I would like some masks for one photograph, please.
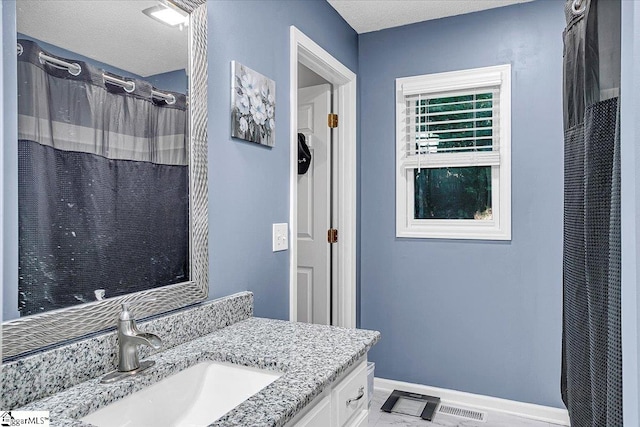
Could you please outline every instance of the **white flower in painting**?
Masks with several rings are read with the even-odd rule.
[[[263,83],[261,86],[260,90],[262,97],[267,98],[269,94],[269,89],[267,84],[265,83],[267,82],[263,82]]]
[[[263,103],[261,97],[258,95],[254,94],[249,97],[250,105],[252,106],[256,106]]]
[[[239,66],[235,69],[234,78],[233,107],[234,133],[239,134],[241,138],[248,139],[255,142],[268,144],[272,142],[275,131],[275,96],[273,82],[243,66]]]
[[[236,107],[237,107],[240,114],[245,115],[249,113],[250,106],[250,102],[248,97],[246,94],[242,94],[237,97],[236,102]]]
[[[267,118],[266,109],[263,103],[261,102],[254,104],[252,99],[252,103],[250,111],[254,121],[260,126],[264,125]]]
[[[245,117],[241,117],[239,121],[239,125],[241,133],[242,132],[247,132],[248,128],[248,123]]]
[[[258,96],[259,92],[256,79],[253,75],[249,74],[243,74],[241,78],[241,86],[244,92],[249,96]]]

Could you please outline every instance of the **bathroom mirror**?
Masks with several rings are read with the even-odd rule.
[[[17,0],[19,67],[26,61],[34,71],[26,78],[19,68],[18,88],[20,99],[18,141],[39,141],[38,148],[24,156],[24,144],[19,144],[19,192],[31,185],[57,203],[55,209],[41,202],[27,203],[20,197],[20,285],[4,283],[17,289],[20,318],[14,315],[3,322],[3,358],[10,358],[115,326],[122,301],[134,303],[134,314],[140,318],[173,310],[206,299],[208,292],[207,88],[207,17],[205,0],[132,0],[115,2],[75,1],[37,2]],[[58,98],[42,101],[40,96],[20,90],[27,79],[30,87],[45,82],[47,97],[57,92]],[[132,205],[151,205],[141,226],[126,224],[124,218],[136,216],[138,210],[127,210]],[[87,179],[71,175],[101,162],[98,174]],[[51,156],[54,173],[41,173],[42,165],[34,162]],[[161,23],[158,16],[169,10],[182,22]],[[26,137],[20,120],[32,121],[34,132]],[[92,21],[96,18],[112,27],[103,34]],[[137,122],[147,120],[141,129],[124,129],[124,123]],[[43,239],[40,225],[58,235],[53,239]],[[106,116],[111,127],[95,124],[95,116]],[[162,206],[163,199],[179,200],[179,205]],[[123,110],[131,111],[133,119],[127,121],[120,115]],[[62,267],[63,273],[51,273],[54,263]],[[34,217],[29,225],[25,226],[24,212]],[[25,245],[23,237],[30,234],[34,244]],[[174,39],[162,40],[154,28]],[[66,152],[62,161],[57,157],[59,149]],[[135,256],[147,249],[142,262]],[[27,283],[25,272],[37,278]],[[116,38],[126,30],[128,40]],[[70,123],[69,117],[77,118],[81,124]],[[95,214],[87,215],[88,209],[97,207]],[[135,267],[126,270],[128,259]],[[60,10],[37,10],[38,6]],[[115,169],[116,179],[107,175]],[[24,170],[39,172],[25,175]],[[111,251],[100,251],[109,245]],[[136,192],[142,187],[144,196]]]

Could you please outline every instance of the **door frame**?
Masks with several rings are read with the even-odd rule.
[[[298,75],[298,63],[302,64],[322,77],[333,85],[335,113],[339,114],[339,125],[334,134],[335,159],[334,168],[334,187],[337,204],[333,226],[339,230],[338,243],[334,245],[336,271],[332,276],[337,278],[337,284],[332,285],[337,296],[337,304],[333,305],[337,315],[337,326],[355,328],[356,324],[356,128],[356,75],[293,25],[290,30],[290,237],[290,321],[297,321],[297,172]]]

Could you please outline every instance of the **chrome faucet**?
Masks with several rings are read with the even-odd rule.
[[[118,368],[118,372],[129,372],[135,370],[139,370],[141,366],[138,358],[137,345],[146,345],[156,349],[160,349],[162,343],[160,338],[154,334],[141,332],[138,329],[135,320],[128,308],[128,303],[123,303],[118,322],[118,343],[119,347],[118,356],[119,357]],[[154,362],[147,367],[152,366]]]
[[[161,339],[154,334],[142,332],[138,330],[137,325],[133,316],[129,310],[129,303],[123,303],[122,308],[118,320],[118,369],[106,375],[102,380],[103,383],[109,383],[141,372],[153,366],[155,361],[148,360],[140,363],[137,350],[137,345],[146,345],[156,349],[160,349],[162,344]]]

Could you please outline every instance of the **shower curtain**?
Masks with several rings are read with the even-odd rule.
[[[135,79],[135,89],[129,93],[119,86],[103,82],[103,71],[83,62],[57,57],[44,51],[33,41],[18,40],[18,102],[19,298],[18,305],[21,316],[33,314],[188,280],[188,163],[186,95],[172,92],[176,100],[173,104],[153,98],[151,84]],[[39,59],[39,52],[80,66],[80,73],[74,76],[67,69]]]
[[[596,426],[622,426],[622,361],[621,357],[620,196],[619,88],[620,80],[620,0],[568,0],[565,7],[567,26],[564,33],[564,124],[565,168],[564,177],[563,332],[561,392],[573,427]]]

